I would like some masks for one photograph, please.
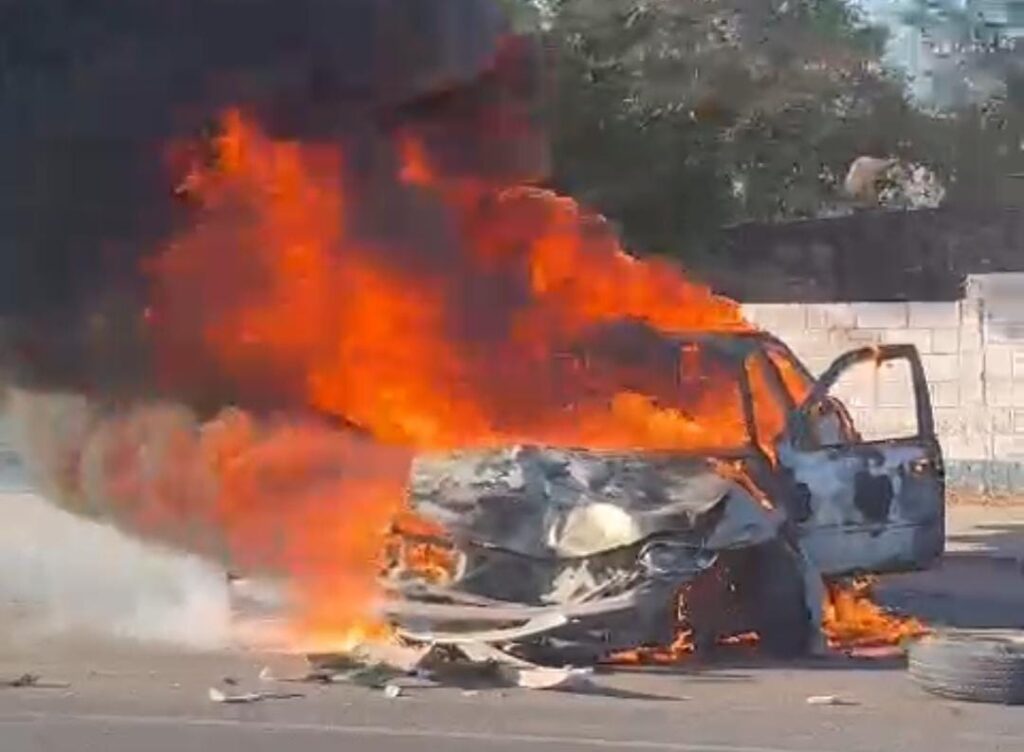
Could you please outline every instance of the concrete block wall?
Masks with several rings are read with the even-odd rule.
[[[947,302],[865,302],[822,304],[745,304],[747,318],[783,339],[817,376],[846,350],[875,343],[914,343],[923,357],[937,429],[948,462],[950,486],[970,492],[992,495],[1024,493],[1024,275],[979,275],[968,279],[963,300]],[[901,363],[878,369],[866,364],[864,369],[837,384],[836,394],[845,401],[864,437],[883,438],[912,434],[917,426],[909,374]]]

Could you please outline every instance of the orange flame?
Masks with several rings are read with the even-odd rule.
[[[235,567],[289,577],[297,616],[290,628],[305,642],[330,644],[353,628],[372,634],[377,626],[369,616],[377,593],[377,575],[383,559],[379,543],[399,509],[409,458],[407,452],[384,447],[313,422],[257,420],[239,410],[227,410],[200,425],[184,411],[159,405],[143,407],[99,421],[85,445],[82,477],[76,480],[93,497],[109,505],[112,517],[140,534],[190,547]]]
[[[916,619],[887,612],[871,600],[872,580],[864,578],[848,586],[829,584],[824,611],[824,629],[831,647],[841,649],[888,646],[897,645],[905,639],[924,635],[930,630]]]
[[[669,264],[637,261],[623,252],[601,219],[583,213],[573,201],[530,188],[475,190],[470,204],[465,189],[434,177],[420,150],[405,146],[406,163],[397,169],[411,191],[429,192],[445,206],[457,230],[459,274],[470,281],[460,289],[426,272],[418,279],[389,263],[384,250],[349,229],[342,159],[339,149],[270,141],[236,111],[225,116],[219,164],[191,182],[206,208],[203,223],[167,247],[154,268],[162,305],[157,307],[165,331],[196,333],[221,370],[244,384],[262,370],[289,384],[297,401],[364,426],[379,439],[420,447],[466,446],[521,439],[591,445],[689,447],[700,441],[733,445],[743,435],[739,400],[707,388],[694,391],[687,405],[660,405],[658,395],[634,393],[613,383],[595,384],[580,364],[559,362],[565,346],[596,325],[630,318],[667,330],[746,329],[737,305],[685,279]],[[497,273],[524,282],[529,300],[511,310],[501,337],[484,347],[452,333],[463,325],[449,302],[472,291],[473,280]],[[174,351],[174,340],[167,336],[163,350],[168,374],[174,376],[189,358]],[[556,380],[573,397],[556,404],[551,393]],[[525,391],[523,378],[550,382]],[[193,311],[196,297],[204,300],[203,311]]]
[[[594,376],[583,362],[560,359],[564,346],[596,324],[629,318],[668,330],[746,329],[736,304],[686,280],[669,264],[639,262],[622,251],[606,224],[565,198],[531,188],[504,189],[444,181],[416,139],[403,137],[395,182],[408,192],[427,193],[445,209],[455,230],[457,272],[471,280],[497,274],[520,282],[528,301],[511,309],[503,334],[484,349],[460,337],[451,298],[473,292],[429,273],[418,279],[388,261],[386,251],[353,231],[341,149],[271,141],[239,112],[226,113],[215,165],[199,165],[185,183],[203,208],[201,222],[165,248],[153,269],[158,294],[150,318],[157,334],[165,378],[188,380],[195,366],[196,341],[218,371],[242,387],[285,389],[290,400],[365,427],[378,440],[419,448],[475,445],[520,440],[593,446],[685,448],[741,444],[744,433],[739,393],[705,383],[709,366],[690,354],[688,390],[666,388],[662,392],[688,395],[686,403],[661,405],[657,395],[621,387],[616,373]],[[303,559],[295,576],[319,589],[340,566],[364,572],[401,497],[398,482],[335,491],[353,501],[341,511],[295,515],[309,531],[296,539],[299,549],[340,551],[348,558]],[[220,522],[239,543],[252,538],[265,492],[257,482],[257,464],[220,461],[231,432],[219,438],[214,458],[221,486]],[[337,631],[339,621],[358,622],[341,604],[369,604],[370,593],[336,593],[310,601],[305,613],[311,627]],[[258,452],[283,475],[305,472],[300,437],[281,435]],[[437,553],[417,552],[426,566]],[[679,373],[673,373],[665,384],[678,386]]]
[[[147,316],[156,342],[162,377],[176,387],[206,388],[210,371],[235,394],[335,416],[366,430],[377,441],[416,449],[476,446],[520,441],[605,448],[648,448],[711,451],[746,443],[739,387],[697,348],[685,349],[664,373],[630,356],[609,359],[590,348],[605,327],[631,321],[660,332],[748,330],[737,305],[688,280],[668,262],[638,260],[623,251],[607,223],[566,198],[535,188],[486,185],[482,180],[446,179],[413,135],[400,136],[392,181],[380,195],[347,168],[344,147],[273,141],[237,110],[225,113],[213,163],[198,164],[182,185],[200,208],[194,227],[165,246],[151,268],[155,298]],[[333,590],[339,567],[366,573],[374,551],[382,550],[386,524],[399,507],[404,474],[321,490],[337,502],[308,506],[302,497],[275,500],[295,510],[291,524],[306,531],[291,538],[291,573],[322,598],[307,598],[306,623],[309,630],[336,631],[366,618],[373,593],[363,592]],[[280,433],[239,459],[230,428],[210,438],[219,487],[218,520],[236,544],[257,558],[270,494],[261,482],[269,471],[277,484],[309,471],[301,436]],[[430,237],[390,236],[365,229],[390,201],[398,212],[428,206],[437,226]],[[781,425],[780,416],[766,416],[765,434]],[[682,634],[670,654],[689,650]],[[437,553],[418,553],[428,564]]]
[[[610,665],[629,666],[646,666],[657,665],[664,666],[676,664],[688,658],[694,654],[695,648],[692,638],[692,631],[685,629],[677,630],[674,640],[667,646],[651,646],[639,647],[629,650],[615,652],[607,658],[605,662]]]

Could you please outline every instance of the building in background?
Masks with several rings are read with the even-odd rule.
[[[906,76],[911,96],[924,107],[939,110],[980,103],[1004,93],[1008,68],[1015,64],[1013,52],[1024,35],[1024,0],[857,0],[869,22],[884,27],[889,35],[886,60]]]

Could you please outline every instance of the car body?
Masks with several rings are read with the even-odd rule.
[[[896,345],[862,348],[843,355],[816,381],[784,343],[766,333],[729,332],[676,337],[680,353],[700,352],[701,362],[735,390],[742,431],[722,445],[686,452],[644,451],[616,452],[536,446],[497,447],[423,456],[416,460],[409,488],[409,512],[424,524],[416,531],[398,525],[387,580],[394,595],[387,608],[396,628],[410,639],[445,643],[483,642],[513,644],[526,651],[587,656],[591,660],[626,647],[664,643],[683,620],[700,644],[711,644],[721,635],[755,628],[768,649],[788,655],[820,643],[821,605],[827,580],[856,575],[926,568],[944,548],[944,471],[921,360],[914,346]],[[917,424],[914,430],[879,440],[862,439],[846,406],[831,392],[843,375],[858,366],[880,367],[901,363]],[[428,574],[409,561],[410,546],[430,546],[447,565]]]

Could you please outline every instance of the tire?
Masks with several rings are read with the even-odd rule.
[[[788,659],[805,655],[810,645],[813,627],[806,603],[803,578],[794,552],[782,541],[774,541],[752,548],[745,562],[737,586],[750,623],[759,635],[761,650],[775,658]]]
[[[947,698],[969,701],[1013,705],[1024,704],[1024,630],[965,630],[947,632],[925,637],[911,645],[909,649],[909,673],[912,680],[928,692]]]

